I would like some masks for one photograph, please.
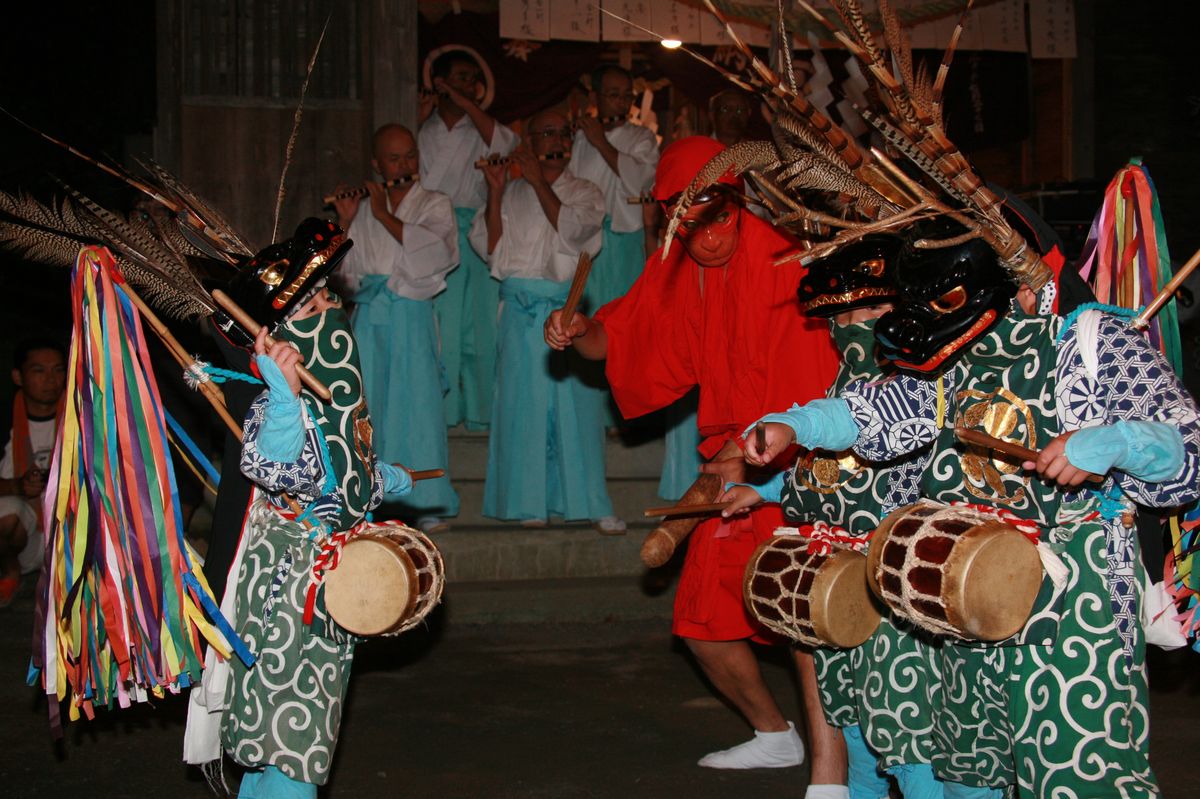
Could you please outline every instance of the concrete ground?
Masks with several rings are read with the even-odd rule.
[[[802,797],[807,783],[807,767],[738,773],[697,768],[694,761],[706,752],[734,744],[750,735],[744,723],[712,696],[684,650],[670,638],[662,620],[578,624],[443,625],[436,617],[430,628],[360,646],[333,779],[322,797],[556,797]],[[97,721],[69,724],[64,742],[53,743],[47,727],[45,701],[23,684],[30,642],[31,588],[26,584],[14,606],[0,612],[0,797],[121,797],[166,796],[187,799],[211,796],[200,774],[179,762],[185,700],[175,696],[150,707],[103,712]],[[1200,673],[1194,652],[1153,658],[1153,759],[1166,797],[1189,796],[1194,788],[1193,758],[1200,745]],[[798,694],[779,651],[766,653],[764,671],[777,696],[795,719]]]

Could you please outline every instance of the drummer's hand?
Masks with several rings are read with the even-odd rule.
[[[1060,435],[1041,450],[1036,461],[1025,461],[1022,467],[1028,470],[1036,470],[1041,477],[1065,488],[1076,488],[1091,476],[1090,472],[1079,469],[1071,464],[1066,455],[1066,442],[1075,431],[1071,431]]]
[[[764,466],[772,461],[795,442],[795,433],[789,425],[776,422],[768,422],[764,424],[766,447],[762,453],[758,451],[756,434],[752,429],[745,437],[744,458],[747,463],[756,466]]]
[[[734,485],[721,494],[717,501],[722,502],[730,501],[732,504],[720,513],[724,519],[736,514],[744,514],[763,501],[760,495],[751,487],[742,485]]]
[[[266,341],[267,337],[267,328],[264,324],[260,329],[255,339],[254,348],[256,355],[265,355],[273,361],[286,382],[287,389],[295,396],[299,395],[301,385],[297,369],[300,364],[301,356],[298,350],[290,343],[279,340],[274,340],[268,345]],[[264,374],[264,380],[271,386],[272,381]],[[260,364],[260,372],[263,370]]]
[[[562,316],[563,308],[552,311],[544,324],[544,338],[547,344],[553,349],[561,351],[571,345],[575,339],[585,334],[588,328],[587,317],[578,311],[574,313],[569,323],[564,329]]]
[[[699,468],[700,473],[717,475],[722,478],[723,484],[745,482],[745,461],[740,457],[729,458],[702,463]]]

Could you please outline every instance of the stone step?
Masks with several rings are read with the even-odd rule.
[[[663,620],[665,630],[671,616],[674,594],[674,579],[650,580],[634,576],[580,579],[525,580],[458,582],[447,580],[443,603],[429,619],[430,626],[473,624],[535,623],[597,623],[654,619]]]
[[[666,504],[657,494],[658,478],[609,478],[607,486],[615,514],[627,522],[643,520],[642,514],[645,509]],[[456,526],[473,527],[492,527],[519,528],[518,522],[502,522],[482,515],[484,488],[484,479],[456,479],[452,481],[460,500],[460,514],[450,522]],[[387,513],[386,506],[382,512]]]
[[[607,437],[605,451],[605,473],[610,478],[644,478],[657,480],[661,472],[664,454],[664,443],[661,437],[625,441],[616,437]],[[468,480],[482,480],[486,475],[488,451],[488,433],[473,433],[460,427],[451,429],[448,439],[451,481]],[[425,468],[414,463],[413,468]]]
[[[652,525],[642,524],[629,530],[623,535],[601,535],[585,523],[570,526],[529,529],[518,526],[468,527],[455,526],[451,530],[431,536],[443,554],[448,582],[558,579],[562,578],[637,577],[646,571],[639,557],[641,545]]]

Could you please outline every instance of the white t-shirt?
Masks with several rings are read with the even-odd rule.
[[[29,419],[28,424],[31,444],[32,466],[45,471],[49,469],[56,437],[56,426],[54,417],[43,420]],[[13,438],[10,434],[9,441],[5,448],[3,458],[0,462],[0,479],[10,479],[18,475],[13,475]]]

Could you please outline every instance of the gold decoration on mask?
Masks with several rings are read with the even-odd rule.
[[[990,392],[971,390],[960,391],[957,395],[959,411],[956,425],[983,431],[991,436],[1037,450],[1037,438],[1033,415],[1026,402],[1004,387]],[[988,501],[1013,506],[1023,505],[1027,493],[1023,485],[1008,493],[1004,477],[1018,474],[1022,471],[1019,464],[993,457],[989,450],[967,445],[960,455],[960,460],[965,486],[972,495]],[[1018,479],[1027,486],[1030,477],[1023,475]]]
[[[290,263],[289,259],[281,259],[270,263],[261,273],[259,277],[260,281],[269,286],[273,287],[277,286],[283,281],[286,270]]]

